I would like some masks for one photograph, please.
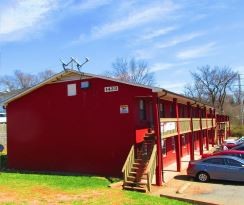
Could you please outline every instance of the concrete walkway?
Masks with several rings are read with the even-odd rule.
[[[214,205],[219,204],[227,205],[231,204],[238,205],[244,205],[244,183],[240,182],[232,182],[216,180],[212,180],[208,183],[203,183],[194,181],[193,179],[187,176],[185,168],[187,168],[189,160],[189,156],[182,157],[182,172],[176,172],[176,164],[173,164],[165,168],[163,172],[164,176],[164,180],[165,182],[162,187],[153,186],[152,191],[149,195],[152,195],[170,198],[186,201],[196,204],[210,204]],[[213,152],[217,147],[211,148],[210,146],[210,150],[208,151],[205,150],[204,152]],[[196,153],[195,155],[195,159],[202,157]]]
[[[178,164],[174,163],[168,166],[164,167],[163,172],[163,181],[164,183],[168,183],[171,180],[176,176],[180,174],[180,172],[177,172],[177,165]],[[182,157],[181,162],[181,167],[182,171],[186,170],[188,166],[190,159],[190,155],[185,155],[187,156]],[[204,154],[207,153],[211,153],[217,148],[215,147],[210,146],[209,149],[209,150],[204,149]],[[201,155],[200,155],[199,151],[195,151],[194,155],[195,159],[195,160],[200,159],[201,159]]]

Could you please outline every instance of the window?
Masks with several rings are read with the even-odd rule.
[[[227,164],[227,165],[237,167],[242,167],[243,164],[240,162],[233,159],[229,159],[227,158],[225,159]]]
[[[165,108],[163,103],[161,103],[159,104],[160,108],[159,106],[160,112],[160,118],[164,118],[165,116]]]
[[[68,84],[67,87],[67,95],[70,96],[75,96],[77,93],[76,88],[76,84]]]
[[[228,155],[240,158],[244,159],[244,154],[233,153],[231,154],[226,154]]]
[[[209,159],[202,161],[205,163],[212,164],[221,165],[225,165],[224,158],[211,158],[213,159]]]
[[[140,100],[139,103],[139,112],[140,120],[146,120],[146,107],[145,100]]]
[[[237,146],[233,148],[233,150],[237,150],[244,151],[244,146],[242,145],[238,146]]]
[[[166,141],[164,138],[161,142],[162,150],[162,155],[165,157],[167,154]]]
[[[175,137],[173,137],[171,138],[172,142],[172,150],[174,154],[175,152]]]

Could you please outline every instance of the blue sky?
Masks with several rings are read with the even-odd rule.
[[[47,69],[52,69],[57,72],[62,70],[60,58],[67,62],[71,55],[82,62],[86,56],[91,61],[83,67],[83,71],[91,73],[100,74],[107,70],[111,70],[111,64],[118,57],[130,58],[134,57],[147,61],[151,69],[155,74],[157,85],[176,92],[182,92],[184,85],[191,81],[190,71],[194,71],[199,66],[208,65],[227,65],[244,74],[244,0],[150,0],[128,0],[121,1],[117,0],[0,0],[0,75],[10,75],[16,68],[29,73],[37,73]]]

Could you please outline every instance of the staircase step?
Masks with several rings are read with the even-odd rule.
[[[134,163],[140,163],[144,160],[140,158],[137,159],[136,158]]]
[[[148,183],[144,182],[140,182],[130,181],[125,181],[125,184],[130,184],[136,186],[146,185]]]
[[[127,186],[123,186],[123,189],[137,191],[146,193],[144,192],[147,192],[147,188],[145,187],[146,188],[142,187],[137,187]]]
[[[128,173],[131,175],[136,175],[138,173],[134,171],[132,171]]]
[[[134,181],[136,178],[136,176],[129,176],[128,175],[127,180],[131,181]]]
[[[141,165],[142,162],[135,162],[134,161],[133,166],[136,166]]]

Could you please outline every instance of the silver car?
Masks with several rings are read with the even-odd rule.
[[[218,155],[220,156],[214,156],[199,160],[194,161],[190,161],[187,169],[187,173],[188,175],[193,177],[202,182],[206,182],[210,180],[211,179],[228,180],[233,181],[239,181],[244,182],[244,159],[238,158],[238,157],[223,155],[224,156]]]

